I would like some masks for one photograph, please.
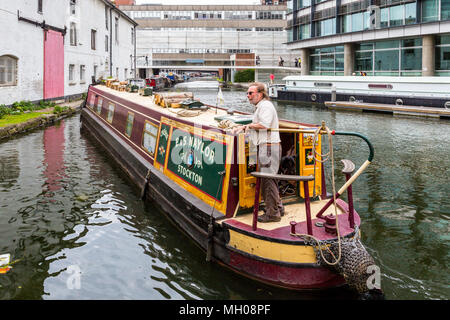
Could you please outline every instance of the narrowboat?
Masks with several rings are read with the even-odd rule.
[[[450,108],[450,78],[446,77],[411,77],[365,76],[302,76],[296,75],[283,78],[284,84],[270,86],[269,93],[272,98],[288,101],[323,103],[326,101],[332,101],[333,90],[336,96],[336,101],[359,101],[369,103],[434,107],[439,108]]]
[[[368,146],[368,159],[355,173],[353,163],[346,159],[343,172],[349,180],[339,190],[330,194],[327,190],[321,152],[323,135],[331,136],[340,133],[329,130],[324,124],[314,125],[285,120],[279,122],[283,153],[282,165],[279,174],[270,177],[279,180],[280,194],[285,207],[285,213],[280,222],[258,223],[257,217],[265,211],[259,192],[260,179],[268,177],[258,171],[254,160],[254,149],[245,134],[232,134],[230,126],[252,122],[252,115],[223,108],[201,106],[189,108],[172,107],[159,95],[144,96],[137,93],[116,90],[102,85],[91,85],[81,112],[82,132],[97,142],[117,163],[136,186],[143,200],[152,201],[203,250],[207,261],[217,262],[247,277],[270,285],[296,290],[323,289],[348,285],[358,288],[354,279],[367,278],[367,266],[375,264],[360,242],[360,217],[354,208],[351,192],[351,185],[373,159],[373,148],[365,136],[346,132],[341,134],[360,136]],[[359,262],[355,264],[354,250],[357,246]],[[357,291],[364,292],[374,289],[369,286]],[[343,193],[347,194],[347,203],[340,198]],[[345,265],[349,260],[353,261],[352,268]],[[355,265],[363,271],[358,274]],[[346,251],[346,245],[352,248]]]

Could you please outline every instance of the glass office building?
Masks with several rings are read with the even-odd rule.
[[[254,54],[253,66],[256,62],[256,56],[258,56],[258,64],[270,66],[278,64],[278,59],[281,55],[285,61],[293,62],[294,58],[287,47],[286,14],[286,5],[135,5],[119,7],[139,24],[136,31],[137,45],[137,64],[139,69],[148,66],[173,66],[195,64],[206,66],[214,66],[231,65],[232,55],[239,54]]]
[[[375,76],[450,76],[450,0],[288,0],[287,5],[287,24],[288,48],[302,56],[302,75],[349,75],[363,73]]]

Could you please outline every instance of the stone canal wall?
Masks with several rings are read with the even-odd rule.
[[[67,107],[62,110],[58,113],[53,113],[53,107],[52,110],[45,110],[52,112],[52,113],[44,113],[40,116],[33,118],[21,123],[14,124],[8,125],[4,127],[0,127],[0,140],[14,136],[16,134],[22,133],[41,127],[46,127],[52,125],[56,122],[64,118],[71,116],[80,111],[83,100],[80,100],[62,105],[60,107]]]

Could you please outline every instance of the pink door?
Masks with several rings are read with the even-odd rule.
[[[44,86],[43,84],[44,92],[44,99],[60,97],[64,97],[64,48],[63,37],[61,33],[53,30],[44,31]]]

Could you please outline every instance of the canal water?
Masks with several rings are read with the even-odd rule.
[[[207,264],[204,253],[151,204],[144,204],[121,172],[97,145],[80,133],[80,118],[76,115],[53,126],[0,142],[0,254],[10,254],[14,266],[5,274],[0,274],[0,299],[233,299],[354,299],[354,294],[342,289],[316,293],[298,293],[269,287],[242,277],[216,264]],[[320,124],[323,119],[329,128],[339,131],[355,131],[366,135],[375,146],[375,160],[354,184],[353,190],[356,209],[362,218],[362,241],[381,269],[381,284],[387,299],[450,299],[448,264],[449,260],[450,181],[448,171],[450,164],[450,122],[423,118],[395,117],[389,115],[331,111],[323,107],[275,102],[280,118]],[[341,158],[352,159],[358,168],[368,157],[367,146],[357,138],[336,136],[333,140],[337,188],[343,184]],[[188,89],[205,103],[216,104],[217,88],[204,83]],[[243,91],[224,91],[225,105],[252,111]],[[329,161],[326,166],[328,173],[331,168]]]

